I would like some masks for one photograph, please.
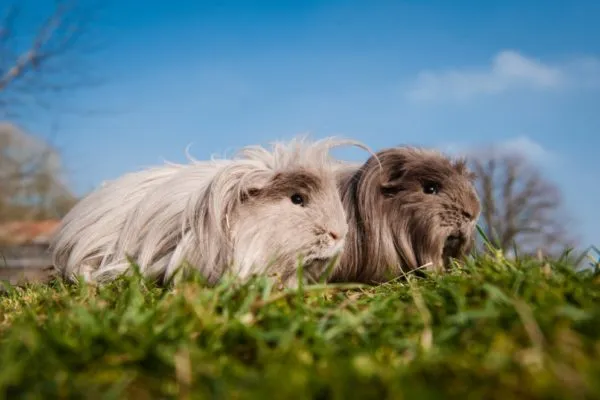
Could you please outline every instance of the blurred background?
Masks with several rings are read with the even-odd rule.
[[[167,160],[183,162],[187,145],[196,159],[228,154],[246,144],[263,143],[307,133],[316,138],[334,135],[358,138],[374,149],[405,144],[434,147],[453,155],[467,155],[475,172],[483,209],[480,226],[505,251],[557,253],[571,246],[581,253],[598,243],[600,191],[597,175],[600,164],[600,2],[594,0],[566,1],[467,0],[380,1],[219,1],[185,0],[162,2],[147,0],[98,1],[4,0],[0,4],[0,239],[5,267],[46,266],[44,250],[53,228],[77,200],[106,180]],[[359,161],[366,159],[364,151],[339,151],[336,156]]]

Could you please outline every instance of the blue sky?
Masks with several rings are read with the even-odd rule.
[[[183,161],[187,144],[195,158],[203,158],[248,144],[290,137],[300,133],[311,133],[313,137],[340,135],[359,139],[375,149],[405,143],[452,149],[463,149],[494,142],[515,146],[531,155],[549,177],[563,189],[575,232],[587,243],[599,244],[600,188],[598,181],[600,137],[600,1],[565,1],[309,1],[181,1],[159,2],[125,0],[107,5],[93,33],[106,44],[93,61],[94,73],[106,80],[106,84],[63,99],[80,107],[105,111],[89,117],[61,116],[56,143],[63,153],[68,180],[79,194],[126,172],[167,160]],[[48,125],[41,118],[29,120],[31,129],[41,136],[48,135]],[[346,156],[362,160],[366,155],[354,151]]]

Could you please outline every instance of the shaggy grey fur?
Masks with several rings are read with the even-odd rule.
[[[351,281],[378,283],[421,267],[437,269],[447,267],[451,258],[461,258],[469,252],[473,245],[476,222],[480,214],[480,201],[473,185],[474,175],[469,171],[463,159],[453,161],[437,151],[411,147],[398,147],[379,151],[362,165],[348,163],[337,167],[339,188],[347,214],[350,228],[340,263],[330,280],[334,282]]]

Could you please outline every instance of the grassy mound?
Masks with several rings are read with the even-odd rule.
[[[207,289],[199,280],[191,279],[170,290],[161,290],[135,278],[124,278],[102,289],[84,285],[66,285],[60,282],[11,289],[0,297],[0,390],[6,398],[143,398],[327,399],[374,398],[412,399],[469,398],[501,399],[512,398],[600,398],[600,272],[592,269],[578,273],[565,262],[513,261],[485,256],[447,274],[414,277],[376,287],[309,286],[292,293],[273,290],[265,280],[257,279],[245,285],[224,284]]]

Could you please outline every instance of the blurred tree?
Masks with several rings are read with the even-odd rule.
[[[72,206],[76,200],[64,183],[61,177],[60,155],[46,140],[42,140],[31,135],[14,123],[10,122],[25,116],[28,124],[39,115],[39,111],[50,111],[53,116],[58,112],[76,112],[76,109],[64,109],[62,101],[71,97],[76,90],[100,83],[97,79],[91,76],[92,67],[86,58],[98,49],[99,42],[92,38],[92,24],[101,3],[91,0],[7,0],[0,3],[0,220],[41,219],[63,216]]]
[[[44,142],[26,133],[9,123],[0,123],[0,221],[30,219],[60,218],[73,206],[77,199],[68,189],[62,179],[60,158],[57,152]]]
[[[508,253],[515,249],[518,253],[536,254],[540,251],[547,255],[557,255],[563,252],[566,248],[574,246],[574,240],[567,230],[568,220],[564,212],[562,194],[557,186],[544,178],[541,173],[524,155],[514,152],[501,151],[493,146],[470,155],[472,167],[477,176],[476,184],[482,205],[482,211],[479,223],[489,240],[497,247]]]

